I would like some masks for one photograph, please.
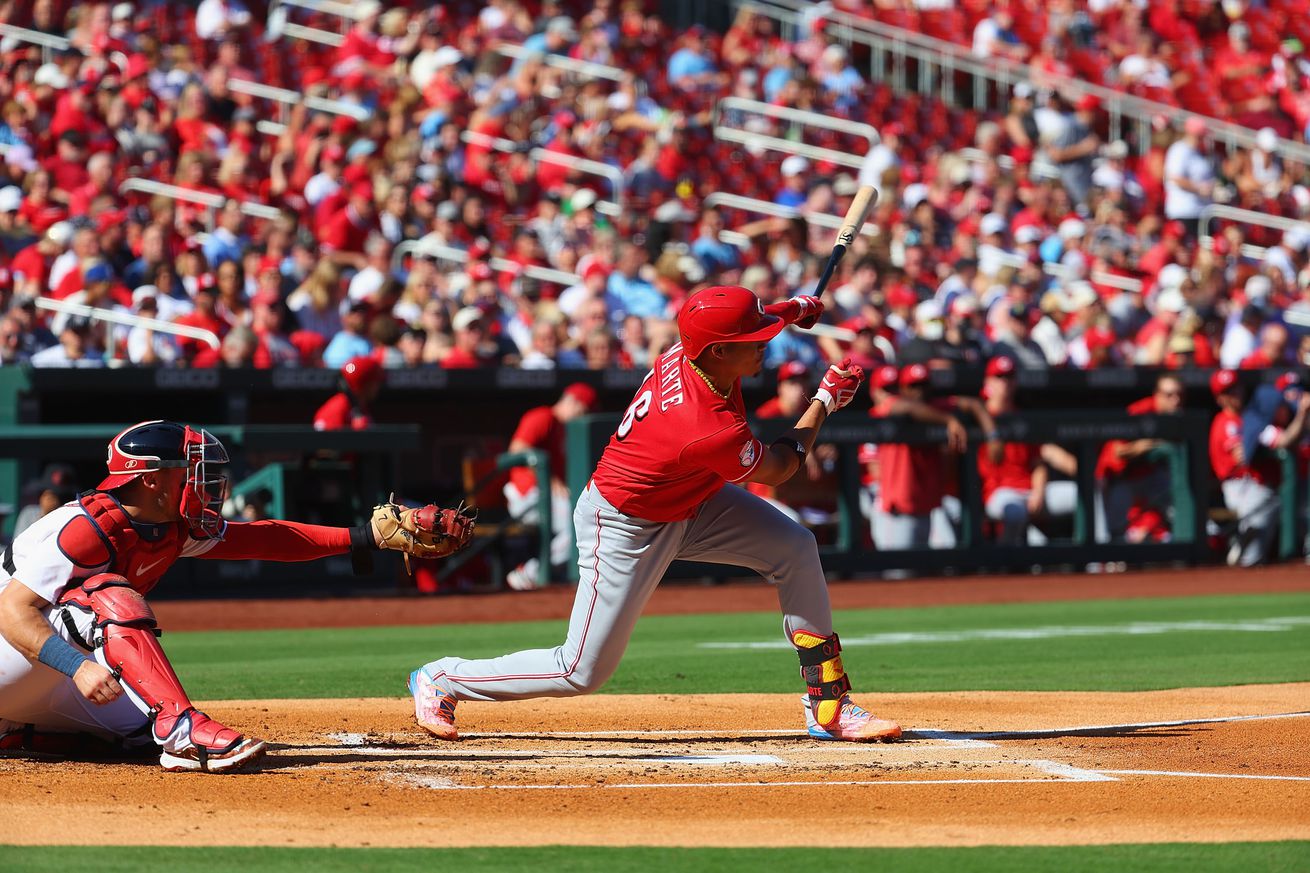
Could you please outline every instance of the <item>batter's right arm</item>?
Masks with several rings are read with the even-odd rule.
[[[764,485],[778,485],[790,479],[803,464],[806,456],[812,451],[820,428],[828,415],[849,404],[857,391],[864,375],[861,368],[846,359],[828,369],[814,398],[795,426],[771,445],[767,453],[748,480]]]

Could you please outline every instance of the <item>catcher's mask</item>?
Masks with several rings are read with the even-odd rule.
[[[170,468],[185,468],[187,473],[178,508],[182,517],[188,524],[194,536],[203,539],[215,539],[222,531],[224,523],[220,510],[227,495],[228,479],[222,467],[230,461],[223,444],[208,431],[173,422],[159,420],[145,422],[129,427],[109,442],[107,464],[109,475],[97,486],[103,491],[114,489],[133,481],[144,472]]]

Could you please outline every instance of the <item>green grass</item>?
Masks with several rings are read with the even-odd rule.
[[[1303,872],[1310,863],[1310,842],[1256,843],[898,849],[722,849],[555,847],[488,849],[318,849],[222,847],[0,847],[0,871],[16,873],[66,873],[71,870],[93,870],[97,873],[139,873],[146,870],[167,870],[171,873],[239,869],[245,873],[427,873],[444,870],[496,873],[565,870],[575,873],[624,873],[632,871],[819,870],[827,872],[893,870],[899,873],[1047,871],[1100,873],[1107,870],[1252,873]]]
[[[1310,622],[1279,631],[1210,630],[1134,635],[1092,635],[1037,639],[993,639],[847,647],[844,658],[858,688],[891,691],[1006,690],[1133,690],[1310,680]],[[564,636],[565,621],[492,624],[265,631],[166,633],[162,641],[192,695],[203,700],[284,697],[316,698],[403,695],[405,678],[413,668],[441,656],[489,657],[524,648],[555,646]],[[789,649],[711,650],[696,647],[701,641],[774,641],[781,638],[781,619],[775,612],[716,615],[650,616],[641,620],[619,671],[604,690],[611,693],[797,692],[796,659]],[[849,641],[863,634],[1033,628],[1052,625],[1119,626],[1134,622],[1235,621],[1310,615],[1310,594],[1285,594],[843,611],[836,616],[837,631]]]

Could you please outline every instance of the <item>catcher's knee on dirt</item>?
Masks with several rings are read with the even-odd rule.
[[[821,727],[828,727],[836,722],[840,714],[842,700],[850,690],[851,684],[845,672],[840,655],[841,650],[840,641],[835,633],[827,637],[822,637],[804,630],[799,630],[792,633],[792,643],[797,649],[801,666],[801,675],[805,682],[815,718]]]
[[[65,612],[63,619],[74,640],[89,650],[100,649],[105,664],[132,694],[134,699],[153,720],[153,739],[170,752],[193,745],[217,755],[235,747],[242,739],[241,735],[217,723],[195,709],[156,638],[161,634],[152,610],[141,594],[132,588],[124,577],[114,574],[99,574],[84,581],[80,587],[68,591],[59,601],[67,609],[82,609],[93,613],[92,639],[85,639],[77,632],[74,621]]]

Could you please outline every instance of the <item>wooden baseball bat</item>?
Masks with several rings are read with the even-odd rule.
[[[876,201],[878,190],[872,186],[862,186],[857,191],[837,235],[837,239],[813,295],[821,297],[837,266],[858,233],[862,230],[866,217]]]

